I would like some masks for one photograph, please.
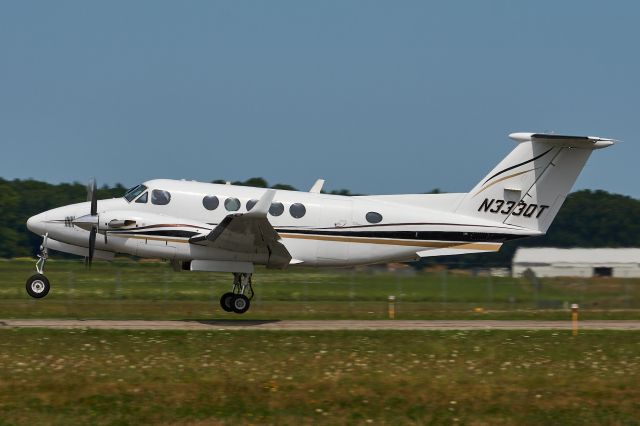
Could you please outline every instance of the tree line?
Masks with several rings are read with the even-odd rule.
[[[628,196],[601,191],[581,190],[569,195],[547,234],[541,237],[512,241],[505,244],[500,252],[472,255],[426,258],[423,263],[441,263],[462,267],[477,264],[496,266],[508,266],[516,248],[522,246],[575,247],[640,247],[640,200]],[[69,183],[53,184],[32,180],[7,180],[0,178],[0,258],[8,258],[35,255],[42,239],[26,229],[26,220],[33,215],[60,206],[85,201],[87,197],[86,185],[79,183]],[[256,177],[231,183],[237,185],[296,190],[292,186],[284,184],[269,185],[265,178]],[[98,189],[98,199],[121,197],[127,190],[122,184],[111,186],[104,185]],[[329,193],[343,195],[354,195],[348,189],[333,190]],[[217,180],[213,183],[227,183],[223,180]],[[438,189],[430,193],[439,193]]]

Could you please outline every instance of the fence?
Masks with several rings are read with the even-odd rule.
[[[386,318],[388,310],[388,296],[395,296],[395,318],[465,318],[469,317],[512,318],[538,316],[549,318],[564,318],[572,303],[578,303],[583,311],[599,318],[640,318],[640,279],[586,278],[557,278],[533,279],[493,276],[487,271],[450,271],[446,269],[422,271],[407,268],[391,271],[378,268],[327,270],[293,268],[287,271],[273,271],[258,269],[254,275],[255,295],[249,317],[273,318]],[[125,262],[109,264],[97,262],[89,272],[79,262],[49,262],[46,272],[52,283],[52,290],[44,300],[31,300],[24,291],[24,280],[32,273],[32,264],[25,262],[1,262],[0,267],[0,317],[30,317],[38,315],[92,317],[160,317],[183,318],[190,315],[209,317],[221,314],[218,304],[219,296],[231,289],[232,274],[174,272],[165,264]]]

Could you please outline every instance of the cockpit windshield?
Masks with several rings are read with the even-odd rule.
[[[130,189],[125,193],[124,197],[129,203],[133,200],[148,188],[144,185],[140,184]]]

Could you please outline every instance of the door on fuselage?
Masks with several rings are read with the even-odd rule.
[[[317,263],[320,265],[334,265],[338,266],[348,264],[349,260],[349,249],[350,245],[345,239],[344,232],[352,223],[352,200],[346,198],[344,199],[335,199],[327,200],[327,204],[323,209],[323,227],[317,241]]]

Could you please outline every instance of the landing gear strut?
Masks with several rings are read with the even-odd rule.
[[[29,295],[34,298],[42,298],[46,296],[50,289],[50,282],[44,274],[44,267],[48,258],[47,239],[49,234],[45,234],[36,263],[36,269],[37,273],[28,278],[26,282],[26,290]]]
[[[226,293],[221,297],[220,302],[222,309],[228,312],[234,312],[240,314],[245,313],[250,307],[250,301],[254,295],[251,279],[252,275],[251,273],[234,273],[234,279],[232,291]]]

